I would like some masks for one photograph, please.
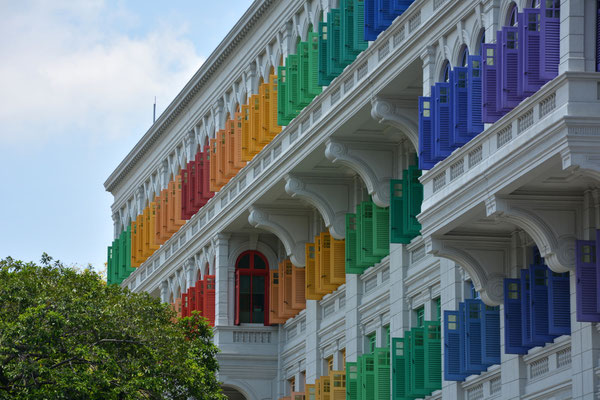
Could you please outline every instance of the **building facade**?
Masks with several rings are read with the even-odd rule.
[[[114,241],[108,249],[108,281],[138,291],[145,291],[173,305],[182,316],[198,309],[213,325],[223,388],[230,399],[600,399],[600,252],[600,94],[600,2],[589,0],[256,0],[151,128],[104,183],[113,196]]]

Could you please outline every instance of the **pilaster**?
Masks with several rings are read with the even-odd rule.
[[[228,290],[228,273],[229,267],[228,263],[229,253],[229,234],[219,233],[213,238],[215,253],[216,297],[215,322],[216,326],[224,325],[225,326],[230,325],[228,310],[229,301]]]

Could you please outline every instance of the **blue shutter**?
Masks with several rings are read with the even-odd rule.
[[[552,271],[548,271],[549,276],[548,285],[548,301],[549,315],[548,330],[551,335],[567,335],[571,333],[570,320],[570,280],[569,273],[556,273]]]
[[[460,332],[462,328],[460,322],[459,311],[454,311],[444,310],[444,332],[443,336],[444,342],[444,380],[449,381],[464,381],[467,375],[465,373],[463,368],[464,362],[464,355]]]
[[[376,12],[375,23],[376,29],[382,31],[388,28],[391,24],[398,14],[394,12],[392,5],[393,0],[377,0],[377,7]]]
[[[450,155],[454,148],[450,144],[450,137],[452,133],[453,122],[451,94],[450,84],[445,82],[439,82],[435,84],[435,90],[432,96],[434,99],[435,126],[434,131],[434,156],[443,159]]]
[[[519,54],[522,61],[519,65],[519,74],[522,78],[520,95],[524,96],[529,96],[537,91],[546,81],[540,78],[540,59],[541,55],[540,40],[540,9],[525,9],[519,15],[519,21],[518,25],[519,31]]]
[[[410,5],[415,1],[413,0],[393,0],[392,2],[393,10],[399,15],[400,15],[410,7]]]
[[[487,366],[501,363],[500,328],[500,318],[499,307],[488,306],[484,304],[483,306],[482,329],[482,363]]]
[[[548,274],[549,270],[547,266],[542,264],[531,264],[529,277],[530,281],[530,295],[531,329],[531,334],[532,342],[545,343],[550,342],[556,337],[549,334],[548,327],[549,314],[548,305]]]
[[[482,112],[482,65],[481,56],[476,56],[468,55],[468,73],[467,110],[467,129],[468,133],[471,138],[483,131]]]
[[[520,271],[521,275],[521,315],[522,337],[522,341],[523,345],[529,348],[544,344],[544,341],[534,341],[532,337],[531,326],[532,326],[531,319],[531,298],[530,275],[530,269],[523,269]]]
[[[486,369],[482,362],[482,332],[483,302],[478,299],[469,299],[464,302],[465,316],[465,330],[466,334],[465,349],[465,369],[467,373],[476,374]]]
[[[504,315],[505,353],[510,354],[526,354],[528,349],[522,342],[521,323],[521,284],[519,279],[504,279]]]
[[[419,98],[419,156],[418,154],[419,162],[419,169],[424,170],[428,170],[434,167],[437,162],[436,158],[433,157],[433,122],[434,124],[432,98],[423,96]]]
[[[500,100],[499,108],[497,105],[497,110],[501,109],[506,112],[510,111],[521,102],[522,97],[519,93],[520,83],[521,78],[519,72],[519,65],[521,61],[518,48],[519,42],[518,38],[519,34],[517,27],[509,27],[505,26],[497,35],[499,40],[496,42],[500,44],[501,71]]]
[[[596,26],[596,71],[600,71],[600,0],[597,4]]]
[[[577,305],[576,309],[577,317],[577,321],[584,322],[600,322],[600,314],[597,307],[598,286],[597,283],[597,242],[591,241],[584,241],[578,240],[576,243],[576,297]]]
[[[468,68],[464,67],[455,67],[450,73],[450,81],[453,109],[453,123],[449,139],[451,147],[459,147],[467,143],[471,138],[468,132],[468,122],[467,124],[469,106],[468,100],[470,88],[468,88]]]
[[[364,33],[364,37],[365,41],[374,41],[377,37],[380,32],[376,30],[375,24],[375,20],[376,6],[377,0],[364,0],[364,27],[365,25]]]
[[[559,10],[553,7],[553,1],[550,2],[550,7],[547,7],[548,0],[541,2],[541,19],[540,23],[541,37],[541,50],[540,77],[549,81],[558,75],[558,67],[560,55],[560,21]]]
[[[497,111],[497,93],[499,89],[498,74],[498,52],[496,44],[483,44],[482,83],[482,122],[489,123],[494,123],[504,114]]]

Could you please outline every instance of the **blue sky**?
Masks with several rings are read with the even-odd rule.
[[[0,259],[9,256],[27,261],[38,261],[43,251],[68,264],[85,265],[91,263],[96,269],[104,269],[107,245],[112,241],[111,195],[103,190],[103,182],[151,125],[153,99],[157,96],[157,116],[166,107],[250,5],[252,0],[105,1],[101,0],[23,0],[16,2],[0,1],[0,55],[0,180]]]

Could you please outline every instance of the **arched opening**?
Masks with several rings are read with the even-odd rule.
[[[227,386],[223,386],[222,389],[222,394],[225,395],[228,400],[246,400],[246,398],[241,392],[234,388]]]
[[[506,20],[506,25],[509,26],[517,26],[518,22],[518,8],[514,2],[509,6],[509,7]]]
[[[467,67],[468,65],[468,61],[469,51],[467,46],[465,45],[464,44],[459,54],[458,63],[459,66],[463,67]]]
[[[262,254],[254,250],[250,250],[242,253],[237,259],[235,267],[236,310],[235,315],[235,321],[236,325],[243,323],[260,323],[265,325],[269,325],[267,308],[268,306],[268,281],[269,267],[266,257]]]
[[[480,35],[480,39],[478,42],[478,47],[476,55],[477,54],[482,55],[483,45],[484,43],[485,45],[485,30],[483,29],[481,29]]]
[[[539,0],[531,0],[530,5],[531,8],[540,8],[541,4],[541,1]]]
[[[448,60],[444,61],[440,74],[440,81],[443,82],[449,82],[450,68],[450,64]]]

